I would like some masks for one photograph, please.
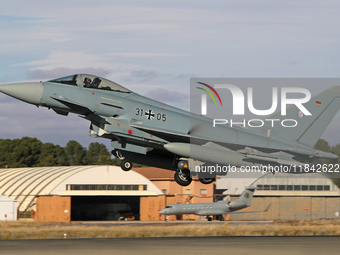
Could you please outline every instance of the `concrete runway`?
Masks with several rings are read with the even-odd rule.
[[[243,225],[247,226],[252,225],[274,225],[274,221],[209,221],[204,220],[200,221],[168,221],[170,222],[162,221],[88,221],[80,222],[78,225],[94,226],[92,225],[100,226],[109,227],[118,226],[168,226],[193,225],[204,226],[221,225],[236,226]],[[74,226],[77,225],[73,223],[69,226]]]
[[[340,236],[315,236],[311,237],[187,237],[165,238],[125,238],[103,239],[83,239],[29,240],[0,240],[0,254],[5,255],[9,254],[13,255],[32,254],[36,255],[43,254],[47,255],[54,254],[80,254],[84,255],[91,254],[135,254],[159,254],[163,255],[184,254],[188,255],[195,254],[215,254],[213,255],[224,254],[246,255],[250,254],[255,255],[279,254],[277,255],[295,255],[299,254],[318,255],[322,254],[333,255],[338,255],[340,250]]]

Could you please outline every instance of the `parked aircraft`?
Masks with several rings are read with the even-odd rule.
[[[247,207],[251,206],[251,202],[253,197],[254,190],[257,189],[254,187],[246,187],[245,189],[238,199],[233,201],[222,201],[207,203],[197,203],[175,204],[168,205],[163,209],[159,213],[163,215],[174,215],[193,214],[203,216],[207,216],[208,221],[211,221],[213,215],[220,215],[220,219],[223,219],[223,214],[242,213],[250,213],[265,212],[269,210],[270,204],[268,206],[264,211],[257,211],[235,212]]]
[[[174,177],[177,183],[183,186],[191,184],[193,172],[190,163],[193,159],[201,163],[210,162],[223,165],[242,166],[250,166],[266,164],[289,165],[297,165],[307,163],[312,163],[320,158],[338,158],[333,154],[313,149],[315,143],[337,112],[340,106],[340,85],[330,88],[319,94],[303,105],[311,112],[312,116],[306,116],[302,118],[297,105],[287,108],[286,118],[298,120],[299,125],[293,129],[284,128],[278,125],[272,128],[266,127],[250,129],[225,125],[219,125],[213,128],[211,119],[185,111],[139,95],[116,83],[97,76],[85,74],[77,74],[44,82],[8,84],[0,86],[0,92],[34,105],[48,108],[54,110],[58,114],[66,116],[70,113],[78,114],[83,118],[90,121],[90,136],[110,139],[113,149],[112,153],[122,160],[121,165],[122,169],[127,171],[132,168],[132,163],[136,163],[158,167],[175,171]],[[205,184],[213,183],[215,175],[208,177],[198,174],[199,180]],[[277,115],[275,119],[279,120],[283,116]]]

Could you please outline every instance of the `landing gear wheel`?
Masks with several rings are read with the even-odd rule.
[[[215,181],[215,178],[199,178],[199,181],[203,184],[210,184]]]
[[[121,161],[121,169],[125,171],[128,171],[132,169],[132,162],[131,162],[128,160],[125,159]]]
[[[192,181],[192,179],[190,175],[190,171],[188,170],[177,170],[174,176],[175,180],[179,185],[184,186],[189,186]]]
[[[212,217],[210,216],[208,216],[206,217],[207,221],[212,221]]]

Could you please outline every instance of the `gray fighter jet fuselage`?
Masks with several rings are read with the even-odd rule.
[[[163,168],[175,171],[175,179],[178,184],[185,186],[191,184],[190,160],[195,159],[202,163],[211,162],[222,165],[245,166],[251,166],[265,164],[299,164],[310,163],[322,157],[335,159],[337,155],[313,149],[314,144],[337,112],[340,106],[340,86],[333,87],[319,94],[314,101],[306,103],[306,107],[312,112],[313,116],[299,120],[299,127],[294,132],[272,128],[272,135],[268,137],[268,129],[263,128],[255,130],[218,124],[211,133],[212,125],[211,119],[182,110],[142,96],[131,91],[114,82],[93,75],[83,74],[74,75],[44,82],[10,84],[0,86],[0,92],[34,105],[53,109],[56,113],[66,116],[70,113],[75,113],[90,121],[90,136],[111,139],[114,155],[122,159],[121,168],[126,171],[131,169],[132,163],[136,163]],[[298,118],[299,110],[292,107],[287,112],[287,118]],[[214,176],[209,177],[197,175],[203,184],[208,184],[214,181]],[[315,100],[322,101],[322,105],[315,106]],[[322,119],[321,115],[328,117]]]

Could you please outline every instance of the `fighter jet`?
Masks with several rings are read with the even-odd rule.
[[[84,74],[73,75],[44,82],[19,83],[0,86],[0,92],[30,104],[51,109],[58,114],[66,116],[70,113],[78,114],[83,118],[90,121],[90,136],[110,139],[113,148],[112,153],[121,159],[121,168],[126,171],[130,170],[135,163],[173,170],[176,182],[183,186],[189,185],[195,172],[192,166],[193,161],[200,164],[213,163],[232,166],[260,166],[264,164],[290,165],[309,164],[322,157],[334,159],[337,155],[313,149],[314,145],[332,119],[338,111],[340,106],[340,85],[330,88],[319,94],[303,105],[311,112],[312,116],[302,116],[299,109],[295,104],[287,109],[286,118],[298,121],[298,126],[292,130],[278,125],[272,128],[266,127],[250,129],[225,125],[212,126],[212,120],[206,117],[191,113],[142,96],[116,83],[94,75]],[[215,175],[204,176],[198,173],[199,180],[206,185],[215,181]],[[278,115],[274,117],[279,121],[282,116]]]
[[[253,187],[246,187],[245,189],[238,199],[233,201],[221,201],[209,203],[175,204],[168,205],[163,209],[159,213],[163,215],[172,215],[193,214],[202,216],[206,216],[207,220],[211,222],[213,215],[220,215],[220,219],[223,220],[223,214],[242,213],[251,213],[264,212],[268,211],[271,204],[269,204],[267,208],[263,211],[257,211],[235,212],[247,207],[251,206],[251,202],[253,197],[254,190],[257,188]]]

